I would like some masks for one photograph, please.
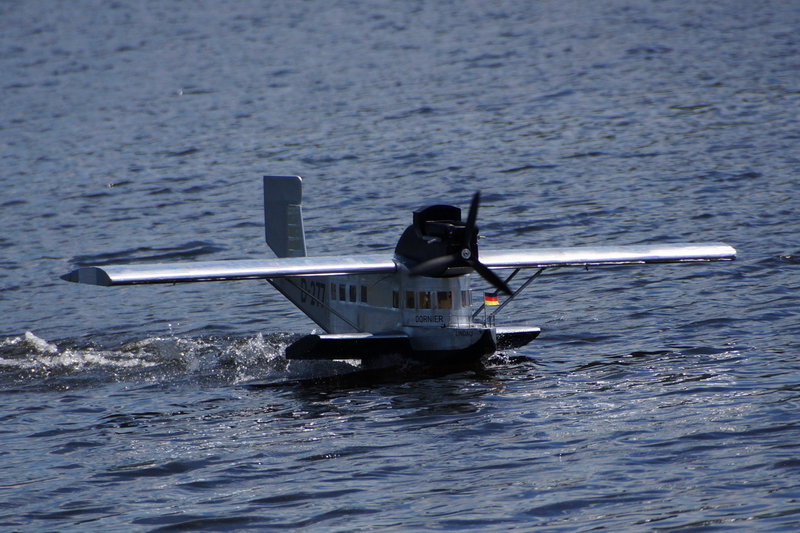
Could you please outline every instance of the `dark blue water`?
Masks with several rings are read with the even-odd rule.
[[[800,244],[800,3],[785,1],[323,2],[0,2],[0,529],[10,531],[426,531],[755,531],[800,530]],[[479,371],[440,375],[411,366],[365,373],[349,363],[287,362],[281,350],[313,325],[263,282],[112,288],[73,285],[58,278],[76,265],[265,257],[260,183],[262,174],[303,175],[310,254],[390,253],[415,207],[441,201],[466,206],[477,188],[485,194],[479,222],[485,248],[723,241],[740,251],[736,263],[546,271],[500,321],[542,327],[541,337],[523,349],[497,355]]]

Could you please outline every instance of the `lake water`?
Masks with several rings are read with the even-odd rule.
[[[730,531],[797,531],[800,527],[800,158],[800,3],[790,0],[651,1],[309,2],[2,2],[0,6],[0,142],[0,529],[7,531]],[[309,254],[391,253],[414,208],[441,201],[466,207],[475,189],[484,192],[479,222],[485,248],[722,241],[738,249],[735,263],[548,270],[504,313],[500,324],[541,326],[542,336],[525,348],[496,355],[481,370],[440,375],[412,366],[368,373],[344,362],[287,362],[281,352],[290,340],[315,328],[263,281],[107,288],[68,284],[58,278],[77,265],[266,257],[260,182],[261,175],[303,175]]]

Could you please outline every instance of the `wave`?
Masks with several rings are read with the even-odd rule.
[[[345,362],[289,361],[284,356],[284,349],[299,336],[291,334],[275,334],[240,337],[223,337],[209,336],[190,338],[176,336],[147,338],[124,342],[117,341],[113,347],[100,346],[96,340],[68,339],[52,342],[41,338],[30,331],[23,335],[6,339],[0,342],[0,389],[7,390],[22,387],[66,388],[79,384],[84,387],[116,382],[157,383],[193,380],[221,384],[239,384],[257,381],[276,381],[314,378],[353,370],[356,361]]]

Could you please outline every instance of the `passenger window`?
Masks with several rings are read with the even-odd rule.
[[[356,302],[357,300],[357,288],[355,285],[351,285],[349,288],[350,302]]]
[[[397,291],[393,291],[392,296],[392,308],[398,309],[400,307],[399,300],[399,292]]]
[[[344,284],[340,284],[339,287],[339,300],[342,301],[346,301],[346,285]]]
[[[422,309],[431,309],[431,296],[429,292],[419,292],[419,307]]]
[[[452,309],[452,292],[448,291],[438,291],[437,294],[437,309]]]
[[[406,308],[409,309],[413,309],[416,307],[415,302],[415,293],[412,291],[406,291]]]
[[[363,303],[367,303],[367,287],[362,285],[361,288],[361,302]]]
[[[335,299],[336,301],[336,283],[331,283],[330,292],[330,300],[334,301]]]

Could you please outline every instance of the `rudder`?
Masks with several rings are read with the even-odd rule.
[[[307,256],[302,213],[302,178],[298,176],[263,176],[264,196],[265,236],[268,245],[279,258],[292,257],[303,257]]]

